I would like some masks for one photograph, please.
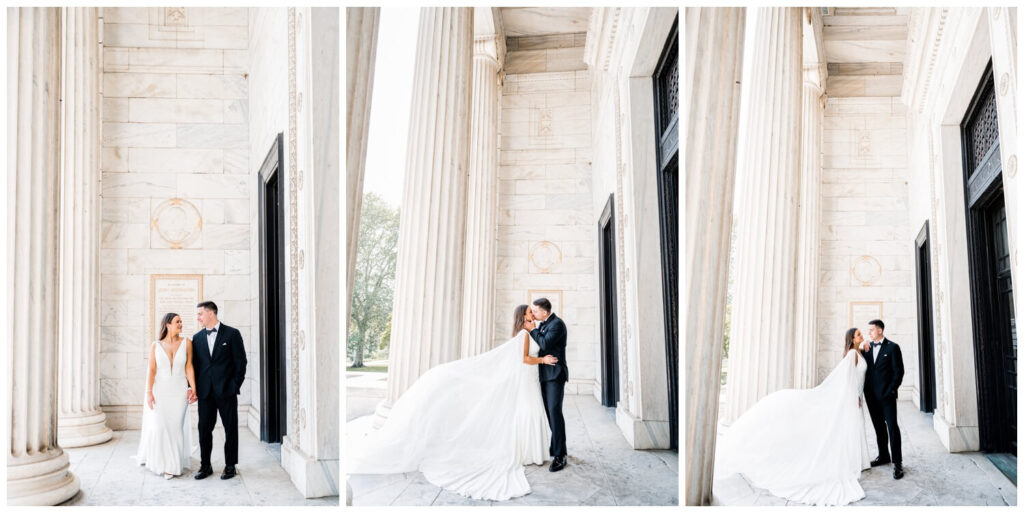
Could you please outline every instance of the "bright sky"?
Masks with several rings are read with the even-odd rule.
[[[404,176],[406,147],[419,13],[419,9],[407,7],[382,7],[380,18],[364,181],[364,192],[376,192],[395,208],[401,204]]]

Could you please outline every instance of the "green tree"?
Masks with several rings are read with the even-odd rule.
[[[363,367],[365,358],[373,353],[385,336],[389,339],[397,255],[397,247],[400,215],[398,209],[393,209],[376,193],[366,193],[363,199],[357,252],[356,273],[354,280],[352,306],[349,335],[347,343],[348,355],[353,361],[352,367]]]

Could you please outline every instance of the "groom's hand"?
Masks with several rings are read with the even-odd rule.
[[[523,325],[523,326],[526,330],[531,331],[536,328],[535,327],[535,323],[532,321],[526,321]]]

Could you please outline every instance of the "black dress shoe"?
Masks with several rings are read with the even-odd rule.
[[[898,464],[894,466],[893,477],[896,481],[904,477],[904,472],[901,464]]]
[[[555,457],[552,463],[549,468],[549,472],[556,472],[561,470],[565,468],[566,464],[567,464],[565,455],[559,457]]]
[[[220,479],[224,480],[229,479],[235,477],[236,473],[235,466],[233,465],[229,465],[225,467]]]
[[[884,465],[891,463],[891,459],[887,458],[885,458],[877,457],[877,458],[873,460],[870,462],[870,466],[873,467]]]
[[[199,471],[194,475],[194,479],[199,480],[204,479],[210,476],[213,472],[211,467],[200,467]]]

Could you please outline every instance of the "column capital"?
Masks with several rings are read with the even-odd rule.
[[[490,34],[486,35],[478,35],[474,37],[473,56],[475,60],[482,59],[491,61],[493,65],[499,69],[503,67],[505,49],[504,44],[504,38],[496,34]]]

